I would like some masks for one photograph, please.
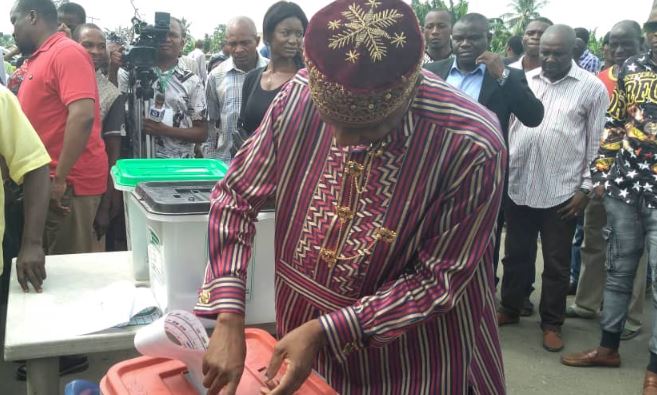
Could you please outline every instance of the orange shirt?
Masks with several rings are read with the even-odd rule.
[[[63,33],[56,33],[49,37],[28,60],[26,73],[18,93],[18,97],[24,112],[44,144],[52,160],[50,167],[53,176],[64,144],[65,129],[68,116],[68,105],[81,99],[92,99],[95,103],[95,120],[85,149],[71,170],[67,178],[77,196],[95,196],[102,195],[106,189],[108,173],[108,161],[100,131],[101,129],[98,92],[93,62],[82,46],[66,37]]]
[[[598,78],[603,82],[608,91],[610,99],[616,87],[617,83],[617,78],[614,74],[614,66],[612,66],[603,70],[598,74]]]

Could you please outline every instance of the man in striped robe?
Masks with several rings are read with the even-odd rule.
[[[493,273],[494,229],[503,189],[506,152],[496,116],[421,68],[424,42],[412,8],[398,0],[351,0],[333,2],[313,17],[305,37],[306,70],[302,70],[277,96],[259,128],[234,159],[225,179],[215,187],[209,225],[210,260],[196,309],[198,315],[218,319],[204,363],[205,385],[211,393],[234,393],[245,365],[244,320],[247,264],[250,257],[257,213],[270,198],[276,197],[275,265],[277,333],[280,338],[266,376],[273,377],[285,360],[288,369],[280,381],[271,380],[271,394],[292,394],[315,368],[339,394],[505,394],[501,352],[496,324]]]

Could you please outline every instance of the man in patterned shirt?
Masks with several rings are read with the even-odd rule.
[[[657,1],[655,0],[650,17],[644,25],[650,52],[629,58],[620,69],[617,83],[608,112],[608,117],[598,155],[591,169],[596,195],[603,200],[607,216],[607,226],[604,232],[608,245],[607,264],[608,268],[601,322],[602,334],[599,346],[595,349],[562,357],[562,363],[571,366],[620,366],[621,360],[618,352],[623,328],[627,315],[638,265],[646,243],[654,245],[657,241]],[[657,326],[653,318],[652,333],[649,347],[650,357],[644,380],[644,395],[657,395]],[[647,255],[654,279],[657,272],[657,255],[652,248]],[[657,302],[657,288],[653,287],[652,292],[653,304]]]
[[[204,157],[216,158],[229,162],[232,156],[233,144],[233,134],[237,132],[237,127],[242,97],[242,88],[246,74],[253,69],[263,67],[268,64],[268,60],[260,55],[257,49],[260,38],[257,34],[256,26],[250,18],[244,17],[238,17],[230,21],[227,28],[226,43],[230,58],[224,62],[209,74],[206,89],[208,105],[208,116],[211,128],[208,140],[202,147]]]
[[[575,28],[576,37],[582,40],[583,44],[583,51],[579,57],[579,59],[576,59],[578,65],[582,68],[594,74],[596,74],[600,71],[601,67],[601,63],[600,59],[596,56],[587,48],[590,40],[590,34],[588,30],[584,28]]]
[[[492,257],[495,242],[494,229],[502,195],[507,154],[496,116],[421,67],[424,50],[421,29],[411,7],[401,0],[354,0],[333,2],[313,16],[305,35],[306,66],[280,92],[258,130],[232,161],[226,178],[214,188],[209,227],[210,260],[195,313],[218,320],[204,360],[205,386],[215,393],[235,394],[245,361],[244,322],[247,266],[251,253],[257,213],[270,198],[276,199],[275,273],[278,343],[266,375],[273,380],[283,360],[287,361],[286,374],[268,389],[274,395],[295,393],[314,367],[339,394],[433,395],[438,394],[505,394],[505,388],[495,313]],[[364,32],[363,43],[348,38]]]
[[[152,136],[154,141],[153,157],[160,158],[195,158],[195,144],[204,142],[207,138],[208,128],[206,117],[207,108],[202,80],[187,68],[179,56],[185,43],[185,33],[179,19],[171,17],[170,29],[166,39],[160,46],[156,63],[155,73],[158,77],[153,86],[156,95],[163,94],[166,111],[163,119],[160,123],[149,119],[145,119],[143,132]],[[127,71],[123,69],[119,72],[119,89],[123,92],[128,92],[129,76]]]
[[[445,10],[431,10],[426,14],[423,28],[426,46],[427,46],[423,62],[425,64],[446,59],[452,56],[451,38],[452,26],[452,16],[450,12]]]

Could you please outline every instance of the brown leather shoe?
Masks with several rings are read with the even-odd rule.
[[[499,327],[511,324],[516,324],[520,321],[518,316],[515,317],[503,312],[499,311],[497,313],[497,319],[498,325]]]
[[[643,395],[657,395],[657,374],[654,373],[650,371],[646,371],[644,380],[643,389]]]
[[[579,367],[594,367],[598,366],[603,367],[619,367],[621,364],[620,356],[617,351],[606,349],[597,348],[595,349],[573,354],[565,355],[561,357],[561,363],[568,366]]]
[[[548,351],[552,352],[556,352],[561,351],[564,347],[564,343],[562,339],[561,334],[559,331],[552,329],[544,329],[543,332],[543,347]]]

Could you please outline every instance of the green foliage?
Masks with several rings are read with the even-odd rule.
[[[539,9],[546,5],[547,1],[545,0],[512,0],[510,4],[509,4],[513,11],[502,15],[502,19],[504,19],[512,35],[522,34],[531,20],[540,16]]]
[[[12,47],[15,43],[12,35],[10,34],[4,34],[0,35],[0,46],[5,47],[3,48],[8,48]]]
[[[504,22],[502,18],[494,18],[489,20],[491,29],[492,37],[490,44],[490,50],[493,52],[498,53],[504,56],[505,54],[508,39],[512,36],[511,30],[508,29]]]
[[[453,20],[458,20],[464,15],[468,13],[468,0],[447,0],[447,3],[443,0],[412,0],[411,5],[415,12],[421,24],[423,24],[427,13],[433,9],[445,10],[449,11],[452,15]]]
[[[599,58],[604,62],[603,51],[603,46],[604,36],[597,36],[597,29],[590,32],[590,38],[588,46],[588,49]]]
[[[206,53],[216,53],[222,50],[221,44],[223,43],[225,39],[227,26],[224,24],[218,24],[215,28],[211,36],[206,37],[206,46],[207,50]]]

